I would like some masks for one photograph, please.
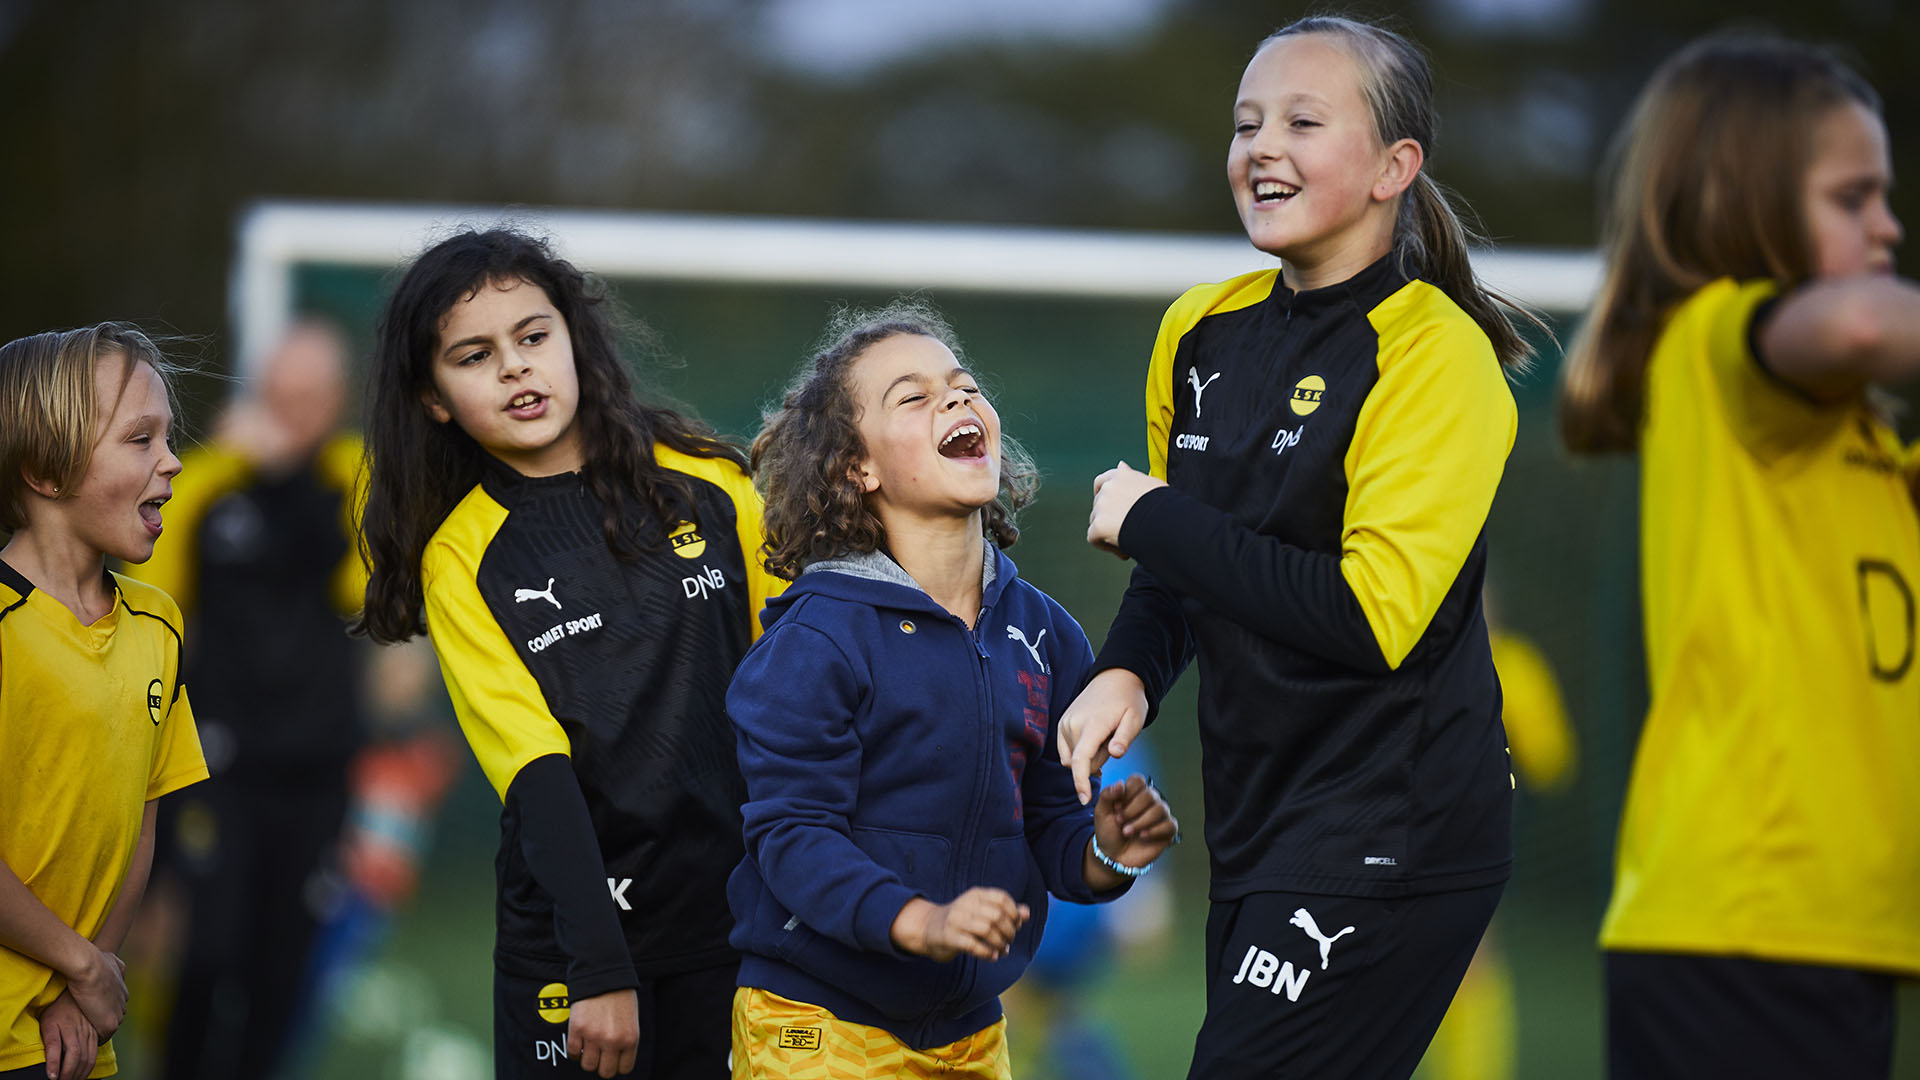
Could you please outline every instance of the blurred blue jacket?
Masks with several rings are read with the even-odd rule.
[[[948,1044],[990,1025],[1001,1016],[998,994],[1020,977],[1039,939],[1049,894],[1092,902],[1082,863],[1094,823],[1054,750],[1054,723],[1090,675],[1092,654],[1082,629],[1056,602],[1022,580],[1006,555],[989,546],[983,577],[983,607],[972,630],[938,605],[891,559],[878,553],[814,564],[762,613],[766,633],[740,663],[726,699],[749,797],[743,811],[747,854],[729,881],[728,898],[737,922],[730,941],[744,953],[739,982],[829,1010],[840,1019],[885,1029],[915,1049]],[[943,963],[897,951],[889,938],[893,919],[915,895],[944,904],[975,885],[1001,887],[1033,912],[1004,959],[988,963],[963,955]]]

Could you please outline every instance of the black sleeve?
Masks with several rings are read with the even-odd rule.
[[[505,800],[518,817],[521,852],[534,879],[554,900],[557,939],[570,959],[566,980],[571,999],[580,1000],[620,989],[637,987],[639,982],[613,900],[607,888],[604,867],[586,802],[567,756],[552,753],[530,762],[515,775]]]
[[[1242,526],[1231,515],[1170,487],[1160,487],[1143,494],[1126,515],[1119,534],[1119,547],[1166,585],[1262,636],[1367,673],[1383,674],[1391,670],[1365,614],[1343,575],[1338,557],[1297,548]]]
[[[1194,656],[1194,648],[1180,598],[1142,565],[1136,565],[1123,600],[1092,669],[1092,673],[1114,668],[1125,669],[1140,677],[1145,687],[1148,701],[1147,724],[1155,720],[1161,701]]]

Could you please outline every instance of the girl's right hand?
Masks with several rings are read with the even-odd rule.
[[[1122,668],[1109,668],[1094,676],[1064,712],[1058,725],[1056,740],[1060,760],[1071,767],[1076,793],[1084,806],[1093,796],[1093,778],[1108,759],[1121,757],[1145,725],[1148,707],[1144,685],[1137,674]]]
[[[936,904],[918,896],[905,904],[891,926],[892,942],[903,951],[945,962],[964,952],[985,961],[994,961],[1006,955],[1019,929],[1030,916],[1029,906],[1016,903],[1008,892],[994,887],[972,887],[948,904]]]
[[[117,1029],[124,1017],[128,1000],[128,992],[124,977],[124,963],[114,954],[103,951],[87,943],[92,954],[80,971],[68,972],[68,991],[83,1015],[102,1039],[110,1037]]]
[[[584,1070],[608,1078],[629,1073],[635,1067],[640,1034],[637,995],[634,989],[622,989],[569,1003],[567,1050],[570,1059],[577,1061]]]

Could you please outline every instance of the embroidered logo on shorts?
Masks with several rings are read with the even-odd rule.
[[[538,992],[536,1006],[539,1017],[550,1024],[562,1024],[568,1021],[570,1013],[570,1001],[566,985],[562,983],[551,983],[542,987]]]
[[[806,1050],[819,1050],[822,1044],[820,1029],[812,1027],[782,1026],[779,1031],[778,1046],[783,1049]]]

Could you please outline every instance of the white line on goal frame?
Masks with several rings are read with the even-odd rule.
[[[582,268],[611,279],[719,282],[911,291],[916,289],[1170,301],[1191,285],[1277,265],[1240,236],[917,223],[873,223],[813,219],[476,206],[266,201],[251,206],[240,222],[229,296],[240,373],[250,374],[294,317],[294,268],[312,263],[386,269],[401,265],[434,240],[464,225],[510,224],[553,239],[558,252]],[[1592,250],[1524,249],[1475,252],[1474,267],[1490,286],[1552,314],[1583,310],[1599,282],[1600,260]]]

